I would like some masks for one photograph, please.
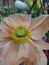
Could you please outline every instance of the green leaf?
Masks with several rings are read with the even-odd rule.
[[[25,2],[29,5],[27,6],[31,7],[33,3],[33,0],[25,0]]]

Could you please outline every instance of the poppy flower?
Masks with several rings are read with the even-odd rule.
[[[48,50],[49,48],[49,44],[48,44],[42,40],[42,38],[44,35],[49,29],[49,15],[42,15],[38,17],[33,19],[30,15],[24,14],[15,14],[13,15],[12,15],[8,17],[4,18],[0,24],[0,65],[42,65],[40,64],[45,65],[47,65],[47,59],[45,55],[42,50]]]

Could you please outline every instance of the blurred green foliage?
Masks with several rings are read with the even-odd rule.
[[[2,12],[0,14],[0,20],[4,19],[3,18],[15,13],[27,13],[28,11],[27,10],[25,11],[19,10],[14,7],[12,10],[9,6],[5,5],[6,6],[2,6]],[[33,16],[36,17],[41,15],[42,14],[41,5],[41,0],[37,0],[37,1],[32,9],[33,10],[29,13]],[[25,1],[27,4],[29,8],[29,11],[30,9],[33,4],[34,0],[25,0]]]

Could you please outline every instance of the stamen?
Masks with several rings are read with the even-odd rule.
[[[31,36],[31,32],[27,27],[23,26],[18,26],[12,33],[12,39],[17,43],[22,44],[26,42],[30,39]]]

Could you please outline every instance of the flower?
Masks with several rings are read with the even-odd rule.
[[[49,48],[49,44],[48,44],[42,40],[43,35],[49,30],[49,15],[42,15],[34,19],[29,15],[25,14],[15,14],[13,15],[12,15],[6,18],[4,18],[0,24],[0,45],[2,48],[0,56],[0,65],[22,65],[20,64],[25,65],[42,65],[40,64],[45,65],[47,64],[47,59],[42,50],[48,50]]]

